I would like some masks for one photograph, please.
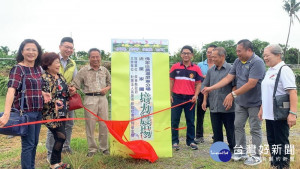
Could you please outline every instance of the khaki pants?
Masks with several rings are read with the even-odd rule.
[[[97,122],[99,125],[99,134],[98,138],[99,144],[99,151],[103,152],[104,150],[108,150],[108,131],[106,126],[104,122],[100,121],[97,120],[99,119],[87,111],[85,109],[85,118],[95,119],[93,120],[87,120],[85,121],[87,141],[88,141],[88,151],[91,152],[97,152],[98,148],[94,137],[94,133],[96,124]],[[108,120],[108,102],[106,98],[106,96],[85,96],[84,102],[84,106],[98,116],[105,120]]]

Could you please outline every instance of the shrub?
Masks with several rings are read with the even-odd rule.
[[[294,71],[296,79],[297,90],[300,91],[300,71]]]
[[[6,76],[0,76],[0,96],[5,96],[7,92],[7,85],[9,78]]]

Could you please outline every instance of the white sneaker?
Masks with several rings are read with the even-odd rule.
[[[236,154],[236,153],[232,155],[231,159],[233,159],[235,161],[245,160],[249,157],[248,156],[247,154]]]
[[[172,146],[172,148],[176,150],[177,151],[180,149],[178,143],[174,143]]]
[[[261,163],[262,162],[261,157],[255,156],[251,156],[247,158],[244,163],[246,165],[253,166]]]

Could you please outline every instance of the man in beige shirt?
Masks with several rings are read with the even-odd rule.
[[[108,102],[106,97],[106,93],[110,90],[111,86],[111,76],[108,70],[104,67],[100,66],[101,60],[101,54],[100,50],[96,48],[93,48],[88,51],[89,57],[89,64],[84,67],[80,69],[78,73],[72,82],[71,85],[77,89],[80,89],[82,85],[83,92],[85,93],[84,103],[83,103],[85,107],[93,112],[98,116],[105,120],[108,120]],[[106,126],[104,122],[98,121],[98,118],[97,118],[87,111],[85,109],[85,118],[96,119],[94,120],[87,120],[85,124],[86,124],[86,133],[88,144],[88,152],[87,156],[91,157],[97,153],[98,149],[94,136],[94,132],[97,121],[99,126],[99,137],[98,135],[99,143],[99,151],[106,155],[110,154],[109,153],[108,148],[108,131]]]

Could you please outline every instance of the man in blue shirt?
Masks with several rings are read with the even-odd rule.
[[[197,103],[197,119],[196,130],[196,134],[195,143],[202,143],[204,142],[203,133],[203,124],[205,112],[202,108],[201,106],[203,101],[203,94],[201,93],[199,93]],[[213,49],[217,47],[216,45],[209,45],[206,52],[207,59],[202,62],[199,62],[198,65],[200,68],[204,78],[205,78],[208,70],[210,68],[214,65],[213,61],[211,56]],[[207,106],[208,107],[209,105],[209,101]],[[203,88],[203,85],[200,87]]]

